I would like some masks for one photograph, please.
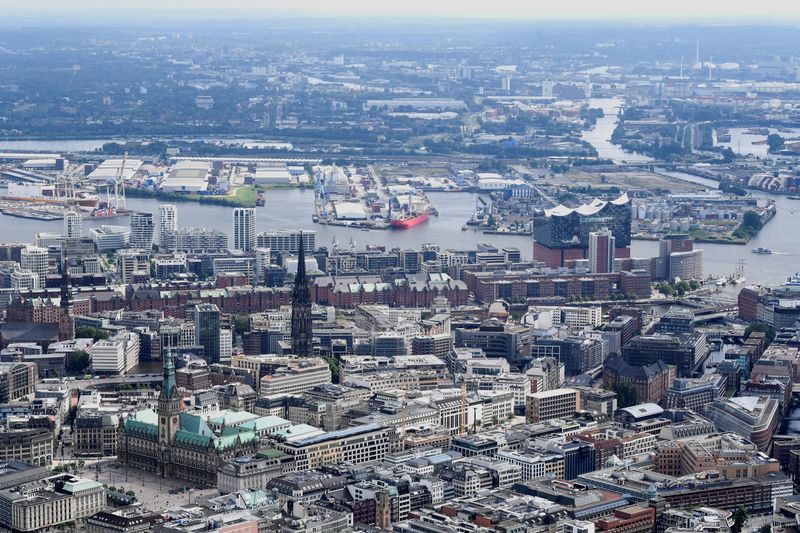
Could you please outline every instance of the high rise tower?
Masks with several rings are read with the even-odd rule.
[[[158,226],[158,238],[159,247],[165,247],[165,233],[177,230],[177,207],[172,204],[164,204],[159,207]]]
[[[255,222],[256,212],[255,208],[235,208],[233,212],[233,221],[234,249],[246,252],[251,252],[254,248],[256,244]]]
[[[130,237],[130,247],[142,249],[149,252],[152,248],[153,243],[155,226],[152,213],[146,212],[133,212],[130,217],[131,236]]]
[[[301,233],[298,257],[298,263],[292,295],[292,311],[291,328],[293,353],[300,356],[312,356],[312,336],[311,295],[305,265],[305,254],[302,231]]]
[[[588,252],[589,268],[589,273],[609,273],[613,271],[615,251],[615,239],[610,230],[604,228],[597,231],[589,233],[589,248]]]
[[[76,238],[80,238],[82,235],[82,216],[76,211],[71,209],[64,214],[64,237],[69,239]]]

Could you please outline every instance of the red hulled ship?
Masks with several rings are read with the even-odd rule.
[[[417,215],[403,215],[402,217],[392,220],[390,224],[392,228],[399,229],[408,229],[428,220],[429,216],[428,211]]]

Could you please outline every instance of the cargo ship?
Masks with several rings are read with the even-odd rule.
[[[428,220],[429,216],[427,211],[424,212],[416,215],[413,214],[409,215],[404,215],[398,218],[393,219],[390,224],[392,228],[399,229],[408,229]]]
[[[420,224],[428,220],[431,212],[431,207],[427,200],[423,197],[412,195],[414,194],[409,192],[408,199],[399,216],[395,217],[390,220],[390,227],[394,229],[408,229]]]
[[[26,184],[12,183],[8,184],[7,194],[0,196],[0,199],[20,201],[35,203],[62,205],[71,204],[83,207],[93,207],[97,206],[99,200],[96,195],[79,192],[67,197],[66,191],[54,185]]]

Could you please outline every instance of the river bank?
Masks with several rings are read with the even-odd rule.
[[[195,203],[234,207],[256,207],[257,194],[255,188],[250,186],[238,187],[234,194],[223,196],[215,195],[183,194],[171,193],[139,188],[126,189],[126,196],[136,198],[148,198],[155,199],[167,202],[182,203]]]

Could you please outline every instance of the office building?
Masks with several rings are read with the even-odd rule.
[[[130,246],[148,251],[152,250],[155,228],[153,214],[148,212],[133,212],[130,216],[131,235],[130,236]]]
[[[170,204],[165,204],[160,206],[159,205],[158,220],[158,231],[159,247],[164,248],[166,247],[164,239],[167,232],[176,231],[177,229],[177,206]]]
[[[80,409],[75,417],[72,434],[74,456],[85,456],[92,457],[116,455],[117,443],[117,433],[119,429],[119,415],[115,413],[102,412],[97,410],[87,409]]]
[[[580,409],[579,395],[577,390],[569,388],[562,388],[534,393],[527,397],[526,414],[526,421],[529,423],[535,423],[557,418],[572,417],[574,413]]]
[[[161,235],[161,247],[162,251],[192,253],[198,254],[225,251],[228,246],[228,238],[225,233],[215,230],[203,228],[182,228],[174,230],[165,230]]]
[[[150,248],[146,249],[136,249],[133,248],[120,250],[116,255],[117,263],[117,274],[124,284],[132,283],[133,272],[145,272],[149,277],[150,267]]]
[[[214,304],[200,304],[195,306],[194,311],[195,337],[195,341],[198,345],[203,346],[204,352],[204,359],[209,364],[220,363],[221,357],[221,349],[220,312],[218,307]]]
[[[282,475],[287,471],[291,470],[291,464],[289,459],[283,452],[272,449],[260,450],[256,455],[252,456],[239,457],[234,460],[224,461],[219,465],[217,483],[218,490],[223,494],[246,490],[264,489],[271,480]]]
[[[763,396],[744,396],[746,397],[718,398],[705,406],[705,415],[721,431],[733,432],[749,440],[758,446],[761,451],[768,451],[773,436],[780,425],[781,413],[779,403],[776,399]]]
[[[274,253],[297,255],[299,251],[301,240],[306,253],[313,253],[316,248],[316,231],[286,230],[273,230],[264,232],[258,233],[256,237],[256,246],[260,247],[269,248]]]
[[[256,212],[255,208],[235,208],[233,211],[233,226],[234,244],[233,249],[245,252],[250,252],[256,247]]]
[[[345,462],[355,465],[375,461],[380,461],[388,453],[400,451],[400,439],[396,427],[386,427],[376,424],[367,424],[305,438],[277,443],[275,447],[292,458],[294,469],[299,472],[317,469],[327,465]]]
[[[0,432],[0,462],[19,461],[40,466],[46,466],[52,463],[54,455],[54,437],[50,428],[38,428],[13,429]]]
[[[682,308],[672,307],[660,317],[656,327],[656,333],[665,334],[672,334],[691,333],[694,329],[695,314],[690,310]]]
[[[37,366],[35,363],[25,362],[6,362],[0,364],[0,403],[6,403],[18,400],[31,395],[35,392],[35,385],[38,377]]]
[[[139,364],[140,339],[137,333],[123,331],[107,339],[99,339],[92,347],[92,370],[97,373],[114,374],[125,374]]]
[[[576,479],[580,475],[585,473],[594,471],[596,467],[596,451],[593,443],[578,439],[567,441],[564,439],[555,439],[547,443],[546,447],[546,451],[563,457],[564,461],[564,474],[563,479],[570,480]]]
[[[76,239],[82,237],[83,227],[83,219],[81,214],[74,210],[69,210],[64,215],[64,230],[63,237],[66,239]]]
[[[652,364],[646,365],[634,365],[630,364],[617,354],[612,354],[605,360],[603,368],[603,385],[605,389],[616,390],[622,382],[631,384],[636,391],[636,401],[643,403],[659,403],[663,398],[672,381],[676,376],[676,368],[659,360]]]
[[[727,376],[715,373],[713,374],[706,374],[698,378],[680,378],[674,379],[671,385],[666,391],[664,402],[665,408],[688,409],[702,413],[706,405],[710,403],[717,398],[725,395],[727,384]]]
[[[312,389],[318,386],[330,384],[332,379],[330,368],[325,359],[314,357],[303,357],[299,358],[289,357],[284,357],[284,363],[280,366],[274,368],[269,375],[263,376],[259,381],[259,395],[263,397],[281,394],[298,394]]]
[[[589,265],[589,273],[608,273],[613,271],[615,244],[615,240],[609,229],[603,229],[596,232],[590,232],[589,237],[589,249],[588,253]]]
[[[9,530],[24,532],[44,531],[56,528],[76,530],[75,523],[104,510],[107,504],[105,487],[100,483],[92,480],[79,478],[66,474],[61,474],[46,479],[24,484],[0,491],[0,525]]]
[[[15,269],[11,272],[10,279],[10,288],[16,290],[23,291],[34,290],[40,288],[39,276],[37,273],[19,269]]]
[[[659,334],[634,337],[628,344],[622,348],[622,358],[633,366],[641,366],[652,365],[660,360],[677,368],[678,376],[689,378],[705,359],[709,352],[709,346],[705,334],[696,332],[666,335]]]
[[[666,236],[659,241],[659,255],[656,266],[656,279],[702,279],[702,268],[703,254],[702,250],[694,250],[694,242],[691,236],[687,234],[671,234]]]
[[[611,418],[617,409],[617,394],[613,391],[597,388],[579,386],[574,388],[579,391],[580,410],[604,414]]]
[[[95,244],[96,249],[100,252],[116,251],[129,245],[131,231],[130,227],[110,225],[103,225],[99,228],[90,228],[90,235]]]
[[[546,357],[553,357],[563,363],[567,376],[575,376],[586,372],[603,364],[605,350],[603,339],[578,336],[571,336],[564,339],[550,338],[541,339],[531,346],[531,356],[535,358]]]
[[[44,287],[47,274],[49,270],[49,254],[47,248],[29,246],[21,250],[20,255],[20,265],[22,270],[34,273],[37,277],[38,281],[38,287]]]
[[[521,357],[522,348],[527,343],[530,336],[530,331],[528,327],[517,325],[508,325],[498,319],[490,319],[483,322],[479,329],[456,329],[455,341],[456,347],[477,348],[482,350],[487,357],[495,358],[500,357],[504,358],[512,364]]]

